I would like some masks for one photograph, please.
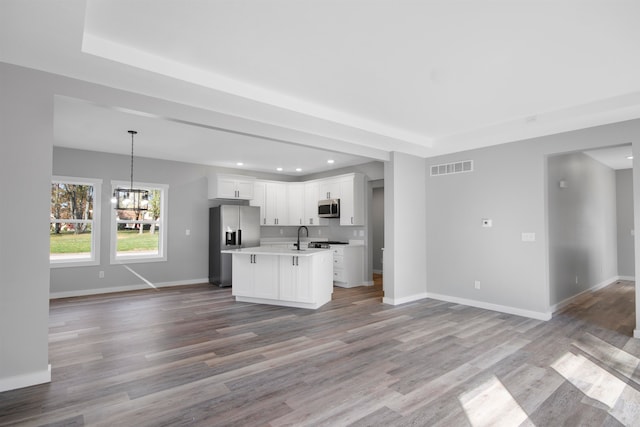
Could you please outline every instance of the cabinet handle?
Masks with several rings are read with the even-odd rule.
[[[354,224],[354,217],[351,217],[351,224]]]
[[[264,225],[268,224],[267,223],[266,218],[264,218],[263,221]]]
[[[310,220],[310,225],[313,225],[313,218],[308,219]]]
[[[292,266],[295,266],[295,256],[292,256]]]
[[[300,257],[296,256],[295,259],[296,257],[296,266],[300,265],[298,263],[298,258]]]

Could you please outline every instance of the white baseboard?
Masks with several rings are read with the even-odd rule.
[[[561,301],[557,303],[550,307],[550,312],[554,313],[562,309],[573,302],[579,297],[586,293],[593,292],[603,288],[616,281],[621,280],[635,280],[635,278],[630,276],[613,276],[613,277],[603,281],[591,287]]]
[[[634,338],[640,338],[640,329],[634,329],[634,335],[633,333]]]
[[[41,371],[4,378],[0,378],[0,392],[12,390],[27,387],[51,382],[51,365],[49,364],[47,369]]]
[[[464,305],[490,310],[510,314],[546,321],[552,318],[551,312],[540,312],[513,307],[479,301],[464,298],[460,298],[446,295],[431,293],[427,293],[427,297],[438,300]]]
[[[617,280],[634,281],[635,281],[635,276],[617,276],[618,278]]]
[[[428,297],[426,293],[422,293],[410,296],[401,298],[393,298],[383,297],[383,301],[381,301],[385,304],[394,305],[398,305],[416,301],[424,299]]]
[[[148,289],[152,288],[146,284],[137,284],[126,286],[76,290],[70,291],[54,292],[50,293],[50,299],[64,298],[82,296],[121,292]],[[153,285],[158,288],[165,287],[189,285],[195,284],[208,283],[209,281],[208,277],[201,279],[195,279],[183,281],[178,281],[154,283]]]

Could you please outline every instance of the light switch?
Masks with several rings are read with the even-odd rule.
[[[186,229],[185,231],[185,235],[188,236],[190,236],[190,229]]]
[[[521,238],[522,241],[525,242],[535,242],[536,238],[535,233],[528,232],[526,233],[522,233]]]

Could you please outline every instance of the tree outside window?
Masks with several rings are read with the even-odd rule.
[[[165,250],[166,244],[166,236],[164,232],[166,227],[166,217],[165,213],[167,186],[156,184],[135,184],[134,187],[149,190],[149,202],[147,210],[114,209],[112,225],[113,233],[112,246],[112,262],[142,262],[166,260]],[[117,187],[119,183],[113,182],[113,188]]]
[[[54,177],[51,186],[50,237],[50,261],[52,266],[61,266],[84,265],[88,263],[97,264],[99,227],[96,220],[99,216],[99,189],[101,181],[82,178],[60,177]]]

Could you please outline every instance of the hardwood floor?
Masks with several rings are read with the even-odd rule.
[[[221,289],[207,284],[58,300],[50,302],[50,355],[53,383],[0,393],[0,425],[69,426],[91,425],[152,426],[186,425],[263,426],[302,425],[408,426],[585,425],[593,426],[640,425],[640,340],[630,338],[629,319],[633,317],[633,282],[620,282],[583,298],[546,322],[433,300],[424,300],[395,307],[381,304],[380,279],[375,286],[348,289],[334,288],[334,300],[317,311],[234,302],[229,289]]]

